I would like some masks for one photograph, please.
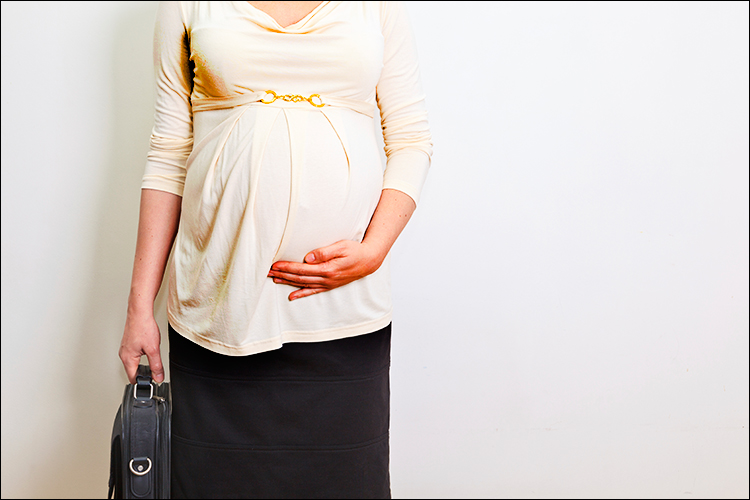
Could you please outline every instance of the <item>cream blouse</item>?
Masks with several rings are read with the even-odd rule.
[[[142,187],[182,195],[182,211],[169,272],[168,320],[177,332],[207,349],[227,355],[246,355],[279,348],[285,342],[325,341],[372,332],[386,326],[392,318],[388,258],[375,273],[344,286],[293,301],[287,300],[294,287],[274,283],[267,275],[272,263],[281,260],[300,262],[309,251],[346,239],[361,241],[384,188],[400,190],[417,201],[429,167],[432,148],[414,41],[403,5],[384,2],[324,2],[296,24],[283,28],[270,16],[247,2],[161,2],[157,12],[154,45],[156,84],[155,120]],[[373,121],[379,107],[387,160],[384,170],[378,150]]]

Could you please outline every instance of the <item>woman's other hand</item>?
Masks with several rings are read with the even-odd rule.
[[[153,379],[158,383],[164,381],[164,371],[160,353],[160,343],[161,337],[159,328],[153,314],[144,313],[140,314],[128,314],[119,352],[119,356],[122,361],[127,376],[131,384],[135,383],[138,366],[142,355],[147,356]]]
[[[128,300],[127,316],[119,354],[130,383],[134,383],[141,356],[146,354],[155,382],[164,381],[164,372],[160,354],[160,332],[153,313],[154,300],[160,287],[168,258],[179,224],[182,197],[171,193],[147,188],[142,189],[138,233],[131,288]]]
[[[385,257],[381,252],[365,243],[348,240],[341,240],[331,245],[313,250],[306,255],[303,263],[284,261],[279,261],[273,264],[268,275],[276,283],[285,284],[300,288],[289,295],[289,300],[293,300],[333,289],[342,286],[371,274],[379,268]]]
[[[369,224],[361,243],[349,240],[342,240],[331,245],[311,251],[305,257],[303,263],[280,261],[273,264],[268,276],[274,279],[274,283],[282,283],[301,288],[289,294],[289,301],[333,289],[344,285],[373,273],[380,267],[396,239],[407,223],[416,207],[416,203],[411,196],[398,190],[386,188],[382,190],[381,197]]]

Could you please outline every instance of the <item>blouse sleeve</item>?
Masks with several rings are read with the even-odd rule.
[[[192,150],[193,143],[192,112],[190,97],[192,89],[192,80],[189,57],[189,44],[187,31],[180,2],[159,2],[154,31],[153,52],[156,86],[154,125],[151,136],[145,171],[141,187],[169,192],[182,197],[186,174],[186,162]]]
[[[399,2],[384,2],[382,21],[382,31],[384,38],[384,48],[383,67],[376,91],[381,118],[387,162],[384,177],[383,189],[387,188],[399,190],[410,196],[417,203],[431,163],[432,147],[424,96],[420,79],[416,45],[404,5]]]

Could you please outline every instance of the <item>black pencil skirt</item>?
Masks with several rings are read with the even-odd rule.
[[[308,343],[287,343],[280,349],[248,356],[228,356],[212,352],[183,337],[169,325],[170,350],[169,357],[173,405],[172,428],[172,498],[390,498],[389,455],[389,380],[391,325],[373,333],[332,341]]]

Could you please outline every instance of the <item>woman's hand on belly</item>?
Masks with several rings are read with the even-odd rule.
[[[280,261],[273,264],[268,276],[273,278],[275,283],[281,283],[301,288],[288,295],[291,300],[326,291],[344,285],[373,273],[379,268],[393,244],[407,223],[416,207],[414,200],[407,194],[398,190],[387,188],[382,190],[380,199],[368,226],[362,241],[342,240],[328,246],[311,251],[305,257],[303,263]]]
[[[276,283],[289,285],[301,288],[289,294],[289,300],[293,300],[307,296],[323,292],[345,285],[375,272],[383,262],[384,258],[381,252],[367,244],[349,240],[341,240],[331,245],[313,250],[306,255],[303,263],[280,261],[273,264],[268,275]]]

